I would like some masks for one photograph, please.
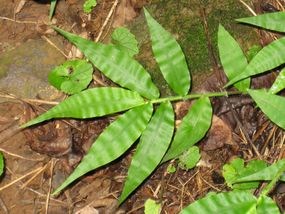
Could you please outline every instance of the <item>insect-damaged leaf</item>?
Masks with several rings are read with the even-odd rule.
[[[79,92],[86,88],[92,79],[93,68],[92,65],[84,60],[70,60],[55,68],[49,73],[48,78],[50,84],[57,88],[57,89],[69,94],[74,94]]]
[[[128,171],[127,179],[124,186],[123,191],[119,199],[120,203],[124,201],[129,195],[131,193],[150,175],[159,164],[163,157],[166,151],[169,146],[173,134],[174,126],[174,114],[171,103],[167,102],[168,103],[162,103],[156,111],[150,122],[145,130],[144,130]]]
[[[41,122],[47,120],[54,118],[64,118],[68,117],[73,118],[88,118],[97,117],[126,110],[131,108],[137,106],[144,104],[144,100],[138,93],[130,91],[125,89],[119,88],[106,87],[97,88],[89,89],[74,95],[68,98],[49,110],[43,114],[23,125],[22,127],[30,126]]]
[[[245,69],[248,63],[246,58],[242,50],[239,45],[236,41],[225,29],[222,25],[219,25],[218,36],[218,46],[220,59],[224,69],[224,71],[229,79],[230,80],[232,79]],[[250,79],[248,78],[239,82],[234,85],[239,91],[245,91],[249,88],[250,84]]]
[[[256,16],[248,17],[244,18],[236,19],[236,21],[253,25],[264,28],[270,30],[282,32],[285,32],[284,19],[285,21],[285,12],[281,11],[283,12],[268,13]]]
[[[174,92],[180,95],[185,95],[188,93],[190,86],[190,75],[186,61],[183,53],[181,48],[177,42],[170,33],[165,30],[157,21],[153,19],[146,9],[144,9],[145,14],[150,33],[151,37],[152,44],[152,48],[155,58],[166,81]]]
[[[285,115],[285,98],[277,95],[272,94],[263,90],[248,90],[248,91],[250,95],[254,100],[258,106],[265,114],[269,119],[282,128],[285,129],[285,119],[284,121]]]
[[[164,162],[177,157],[196,143],[204,137],[209,128],[211,123],[212,113],[212,109],[210,101],[208,97],[202,97],[196,101],[192,106],[187,114],[183,119],[177,131],[171,144],[169,149],[161,162]]]
[[[107,45],[93,42],[70,33],[58,28],[54,27],[54,29],[65,37],[71,42],[78,47],[91,62],[102,72],[109,78],[123,87],[136,91],[143,96],[150,99],[159,97],[159,92],[157,88],[152,81],[149,74],[137,61],[132,58],[126,53],[119,50],[112,45]]]
[[[80,163],[68,178],[55,190],[53,194],[57,194],[59,192],[75,180],[88,172],[104,165],[114,160],[122,155],[139,137],[143,131],[146,127],[152,114],[153,109],[151,104],[147,104],[142,106],[134,108],[122,115],[103,131],[103,132],[97,139],[93,144],[88,152],[84,157]]]
[[[260,50],[255,56],[249,63],[247,67],[238,75],[236,76],[227,83],[225,87],[229,86],[241,80],[254,75],[262,73],[271,69],[275,68],[284,63],[285,63],[285,55],[283,54],[285,51],[285,37],[279,39],[274,41]]]

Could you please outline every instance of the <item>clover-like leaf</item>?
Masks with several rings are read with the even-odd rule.
[[[144,206],[145,207],[144,210],[144,214],[160,214],[161,212],[161,204],[157,204],[154,200],[150,199],[147,199]]]
[[[269,92],[272,92],[270,93],[275,94],[281,91],[285,88],[285,68],[283,68],[278,75],[273,84],[269,90]]]
[[[187,114],[183,119],[176,133],[168,151],[167,152],[162,162],[164,162],[174,158],[176,158],[204,137],[208,130],[211,124],[212,113],[212,109],[210,101],[208,97],[201,97],[193,104]]]
[[[179,157],[179,164],[178,164],[180,168],[187,170],[194,168],[200,159],[201,157],[201,155],[199,151],[199,147],[195,146],[193,146],[191,147],[181,155]]]
[[[78,47],[91,62],[102,72],[109,78],[116,83],[131,90],[136,91],[143,96],[150,99],[157,98],[159,97],[159,91],[157,87],[153,83],[149,74],[137,61],[130,57],[127,53],[120,51],[112,45],[105,45],[100,43],[96,43],[80,37],[74,34],[72,34],[54,26],[54,29],[65,37],[71,42]]]
[[[170,102],[166,102],[161,104],[156,111],[150,122],[145,130],[144,130],[128,171],[127,179],[124,186],[123,191],[119,199],[120,203],[124,201],[128,196],[134,190],[150,175],[159,164],[167,150],[171,141],[173,133],[174,127],[174,113]]]
[[[257,74],[260,74],[277,67],[285,63],[285,55],[283,54],[285,51],[285,37],[283,37],[279,39],[274,41],[260,50],[255,56],[249,63],[247,67],[238,75],[236,76],[227,83],[225,87],[229,86],[241,80]]]
[[[97,5],[97,0],[85,0],[84,4],[83,5],[83,11],[86,13],[91,13],[92,9]]]
[[[152,48],[155,58],[166,81],[174,92],[180,95],[186,95],[190,88],[190,82],[191,80],[190,75],[186,61],[185,57],[180,46],[170,33],[165,30],[156,20],[152,18],[148,11],[145,8],[144,11],[151,37],[152,44]]]
[[[143,131],[146,127],[150,119],[152,114],[153,108],[151,104],[147,104],[132,109],[122,115],[104,130],[93,144],[88,152],[84,157],[80,163],[67,179],[55,190],[53,194],[57,194],[63,189],[78,178],[90,171],[102,166],[116,159],[129,149],[132,144],[137,140]]]
[[[284,121],[285,115],[285,98],[281,96],[275,95],[263,90],[248,90],[248,91],[250,95],[254,100],[259,108],[263,111],[268,118],[280,127],[284,129],[285,129],[285,119]]]
[[[112,42],[115,46],[117,48],[122,51],[124,51],[131,57],[132,57],[137,54],[138,54],[139,50],[138,47],[138,43],[135,37],[128,29],[123,27],[120,27],[115,29],[111,36],[112,40]]]
[[[222,25],[219,25],[218,34],[218,46],[220,59],[224,69],[225,74],[226,74],[230,81],[232,79],[245,69],[248,63],[246,58],[242,50],[239,45],[236,41],[225,29]],[[234,84],[234,86],[240,91],[245,91],[249,88],[250,84],[250,79],[248,78]]]
[[[267,163],[261,160],[253,160],[249,162],[246,166],[245,168],[244,164],[244,160],[240,158],[237,158],[233,160],[228,164],[223,165],[223,176],[228,186],[234,189],[244,190],[257,188],[259,184],[259,181],[253,181],[237,183],[236,181],[240,178],[253,174],[267,167]]]
[[[89,89],[71,96],[43,114],[32,120],[22,126],[23,128],[29,126],[54,118],[64,118],[68,117],[73,118],[89,118],[103,116],[105,115],[123,111],[143,104],[145,103],[144,99],[136,92],[133,92],[125,89],[119,88],[106,87],[97,88]]]
[[[284,11],[280,12],[268,13],[255,16],[237,19],[235,20],[239,22],[257,26],[260,27],[270,30],[282,32],[285,32],[284,19],[285,21],[285,12]]]
[[[92,75],[93,71],[92,65],[84,60],[70,60],[72,61],[67,61],[61,65],[55,68],[49,73],[48,78],[49,81],[51,85],[52,85],[58,89],[68,94],[74,94],[79,92],[86,88],[92,79]]]
[[[209,194],[205,197],[194,202],[184,209],[182,210],[181,214],[190,214],[194,213],[205,214],[213,213],[226,214],[231,214],[252,213],[256,213],[256,207],[257,201],[256,197],[249,192],[245,191],[235,191],[231,192],[224,192],[216,194]]]

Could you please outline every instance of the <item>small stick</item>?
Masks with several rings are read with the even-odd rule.
[[[119,0],[115,0],[112,7],[109,12],[103,24],[97,37],[95,40],[95,42],[98,42],[100,39],[105,28],[111,17],[117,6],[119,2]]]
[[[254,16],[258,16],[257,15],[251,7],[242,0],[238,0],[251,12]]]
[[[16,23],[23,24],[37,24],[37,22],[33,21],[22,21],[16,20],[6,17],[0,16],[0,19],[5,20],[11,21]]]

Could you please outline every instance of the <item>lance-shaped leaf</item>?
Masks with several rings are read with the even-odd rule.
[[[176,133],[169,149],[161,162],[164,162],[174,158],[176,158],[204,137],[209,128],[211,124],[212,113],[212,109],[210,101],[208,97],[202,97],[196,101],[192,106],[187,114],[183,119]]]
[[[251,174],[244,177],[242,177],[236,180],[236,182],[240,182],[255,181],[266,181],[273,180],[280,170],[285,170],[285,159],[283,159],[257,172]]]
[[[115,46],[115,47],[121,51],[125,51],[130,57],[132,57],[137,54],[138,54],[139,50],[138,47],[138,43],[135,37],[128,29],[123,27],[120,27],[115,29],[111,36],[112,40],[112,42]]]
[[[68,117],[75,118],[88,118],[97,117],[126,110],[131,108],[137,106],[141,105],[145,103],[144,99],[137,93],[124,89],[120,88],[104,87],[99,88],[95,88],[83,91],[68,98],[38,117],[30,121],[22,126],[23,128],[29,126],[33,125],[52,118],[64,118]]]
[[[272,92],[270,93],[275,94],[281,91],[285,88],[285,69],[283,68],[275,80],[273,84],[269,90],[269,92]]]
[[[132,58],[126,53],[119,50],[112,45],[105,45],[100,43],[96,43],[80,37],[74,34],[64,31],[61,29],[54,27],[54,29],[65,37],[71,42],[78,47],[91,62],[102,72],[109,78],[123,87],[136,91],[143,96],[150,99],[159,97],[159,92],[157,88],[152,81],[149,74],[137,61]]]
[[[166,81],[170,86],[174,92],[182,96],[187,94],[189,90],[190,86],[190,75],[186,61],[183,53],[181,48],[177,42],[170,33],[165,30],[160,24],[153,19],[146,9],[144,9],[145,14],[150,33],[151,37],[152,44],[152,48],[155,58]]]
[[[127,179],[124,186],[123,191],[120,197],[119,202],[123,202],[129,195],[131,193],[150,175],[159,164],[168,148],[172,138],[174,127],[174,113],[170,102],[166,102],[161,104],[155,113],[147,127],[142,134],[140,142],[133,157],[128,173]]]
[[[218,36],[218,46],[220,59],[224,69],[224,71],[229,80],[233,79],[236,76],[245,69],[248,63],[246,58],[242,50],[239,45],[236,41],[225,29],[222,25],[219,25]],[[234,86],[240,91],[245,91],[249,88],[250,84],[250,79],[248,78],[246,79],[236,83]]]
[[[184,209],[182,210],[181,214],[190,214],[194,213],[205,214],[213,213],[226,214],[231,214],[252,213],[256,213],[256,207],[257,201],[256,197],[249,192],[245,191],[234,191],[232,192],[224,192],[216,194],[209,194],[205,197],[201,199],[194,202]]]
[[[84,157],[80,163],[68,178],[55,190],[53,194],[57,194],[75,180],[88,172],[104,165],[116,159],[121,156],[124,152],[128,150],[133,143],[137,140],[143,131],[146,127],[152,114],[153,109],[151,104],[147,104],[142,106],[134,108],[122,115],[103,131],[103,132],[97,139],[93,144],[88,152]]]
[[[264,28],[270,30],[282,32],[285,32],[284,19],[285,21],[285,12],[276,12],[274,13],[268,13],[256,16],[248,17],[244,18],[236,19],[236,21],[253,25]]]
[[[277,67],[282,64],[285,63],[285,54],[283,54],[285,51],[285,37],[282,38],[274,41],[259,51],[254,58],[250,61],[248,65],[243,72],[236,76],[227,83],[225,87],[229,86],[241,80],[254,75],[259,74]]]
[[[282,128],[285,129],[285,119],[284,121],[285,115],[285,98],[277,95],[272,94],[263,90],[248,90],[248,91],[250,95],[254,100],[258,106],[265,114],[269,119]]]

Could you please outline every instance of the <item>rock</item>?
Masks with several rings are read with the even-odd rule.
[[[0,90],[9,93],[14,94],[22,98],[39,98],[43,99],[52,100],[59,97],[60,93],[48,83],[48,74],[51,69],[65,61],[65,58],[53,47],[45,41],[40,39],[35,40],[31,40],[24,43],[12,50],[4,53],[0,55]]]

